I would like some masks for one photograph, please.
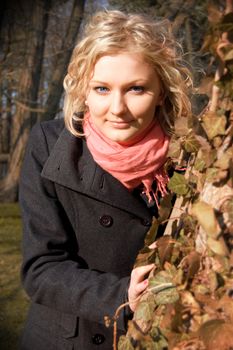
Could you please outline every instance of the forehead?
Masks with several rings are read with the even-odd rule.
[[[118,78],[116,79],[132,77],[136,79],[148,79],[153,78],[156,73],[154,67],[146,61],[142,54],[133,53],[129,52],[124,52],[119,54],[107,55],[101,56],[96,62],[93,70],[91,80],[96,79],[105,79]]]

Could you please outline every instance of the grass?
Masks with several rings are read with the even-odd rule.
[[[25,318],[28,307],[29,301],[25,293],[22,288],[20,280],[21,250],[21,244],[22,226],[18,204],[14,203],[6,204],[0,203],[0,349],[7,350],[14,350],[18,349],[18,342]]]

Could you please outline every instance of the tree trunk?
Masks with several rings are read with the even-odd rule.
[[[28,31],[25,66],[21,73],[18,86],[18,99],[28,106],[33,108],[36,104],[40,80],[40,75],[43,56],[45,38],[48,19],[48,6],[50,5],[50,1],[35,0],[32,4],[25,0],[21,4],[24,8],[25,13],[28,17],[29,26],[24,29]],[[0,181],[0,201],[15,201],[17,198],[19,173],[29,132],[35,120],[35,114],[32,114],[30,110],[26,110],[19,105],[17,105],[15,114],[13,120],[11,134],[11,151],[7,174],[4,179]]]
[[[53,72],[52,77],[49,88],[48,98],[47,99],[45,108],[45,112],[40,115],[40,120],[48,120],[53,119],[59,110],[59,103],[62,95],[63,89],[63,81],[66,71],[69,62],[71,57],[74,46],[76,41],[83,15],[84,11],[85,0],[78,1],[74,0],[73,7],[66,33],[61,46],[62,46],[57,58],[56,65]]]
[[[0,147],[0,153],[9,153],[10,149],[10,143],[11,125],[11,121],[12,117],[11,112],[11,93],[10,89],[7,89],[6,105],[1,114],[0,121],[0,134],[1,138]]]
[[[2,0],[0,3],[0,30],[2,29],[3,21],[6,8],[6,0]]]

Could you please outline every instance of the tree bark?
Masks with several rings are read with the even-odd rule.
[[[228,38],[228,32],[223,32],[219,40],[216,50],[216,51],[218,58],[218,66],[215,73],[215,80],[214,78],[215,83],[212,88],[212,97],[210,103],[210,111],[215,112],[219,106],[219,99],[220,89],[217,85],[216,83],[220,80],[224,73],[225,65],[224,52],[227,48],[231,48],[232,44],[230,40]],[[226,15],[233,12],[233,0],[227,0],[226,2],[226,6],[224,14]]]
[[[3,21],[6,8],[6,0],[2,0],[0,3],[0,30],[2,29]]]
[[[63,89],[63,81],[66,71],[69,62],[71,57],[74,46],[76,41],[83,15],[84,11],[85,0],[78,1],[74,0],[73,5],[72,11],[66,33],[61,46],[62,46],[57,58],[56,65],[53,72],[52,77],[49,88],[48,98],[47,99],[44,113],[40,114],[40,120],[49,120],[54,118],[59,110],[59,103],[62,95]]]
[[[1,114],[0,121],[0,132],[1,140],[0,153],[9,153],[10,151],[10,144],[11,126],[11,122],[12,118],[11,111],[11,91],[9,87],[7,90],[6,104],[5,109],[3,109]]]
[[[67,68],[79,30],[84,10],[85,0],[79,1],[73,0],[73,5],[69,23],[64,38],[60,52],[57,58],[52,77],[48,91],[48,97],[44,108],[38,108],[38,93],[40,85],[41,76],[47,25],[48,25],[48,15],[51,4],[51,0],[36,0],[30,4],[27,0],[23,0],[20,5],[28,17],[28,25],[25,25],[24,29],[27,33],[27,46],[25,52],[25,65],[20,74],[18,86],[16,87],[17,95],[14,96],[16,111],[12,118],[11,139],[11,147],[7,173],[4,179],[0,180],[0,201],[13,201],[17,200],[18,190],[18,183],[21,165],[29,133],[31,128],[38,119],[43,120],[51,119],[56,115],[63,90],[63,86],[62,82]]]
[[[48,20],[48,8],[51,1],[35,0],[32,4],[25,0],[21,4],[24,8],[25,14],[27,14],[29,26],[24,29],[28,31],[25,66],[21,73],[18,86],[18,99],[32,107],[36,105],[38,92],[40,81],[40,75],[42,63],[45,39],[46,31]],[[18,184],[19,174],[26,143],[28,138],[29,131],[36,119],[36,115],[28,111],[17,105],[15,114],[13,120],[11,134],[11,145],[10,160],[8,164],[8,170],[6,175],[3,180],[0,181],[0,201],[13,201],[17,200]]]

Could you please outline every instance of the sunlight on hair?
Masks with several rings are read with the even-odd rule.
[[[89,81],[94,68],[95,64],[100,57],[111,54],[118,54],[121,52],[128,52],[139,53],[144,57],[145,61],[151,64],[159,76],[164,92],[163,105],[157,107],[156,114],[164,131],[168,134],[172,134],[175,119],[182,116],[188,116],[191,112],[191,106],[188,94],[192,85],[191,73],[187,67],[187,63],[183,59],[183,53],[180,45],[173,36],[170,24],[168,20],[156,21],[147,16],[139,14],[126,14],[119,11],[106,11],[96,13],[87,25],[84,32],[84,37],[74,49],[73,56],[68,68],[68,72],[64,80],[65,96],[64,111],[66,128],[75,136],[82,136],[83,134],[77,126],[82,124],[83,116],[87,110],[85,104],[85,100]]]

